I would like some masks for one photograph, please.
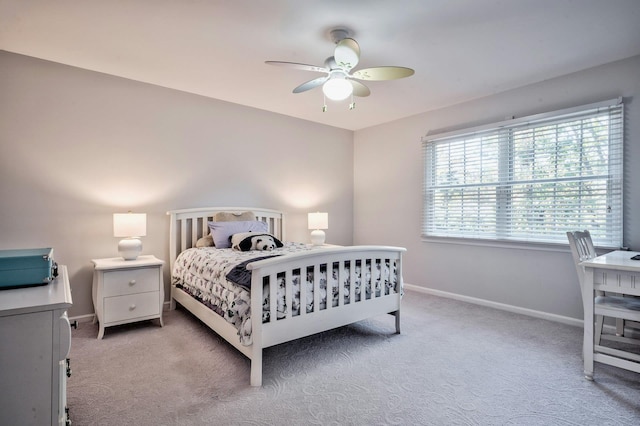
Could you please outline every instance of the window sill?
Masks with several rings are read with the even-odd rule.
[[[570,252],[568,241],[565,243],[549,243],[508,241],[496,240],[490,240],[467,238],[441,237],[426,237],[422,236],[421,241],[425,243],[450,244],[454,244],[470,246],[475,246],[512,249],[557,252]],[[597,251],[604,253],[611,250],[621,250],[621,248],[605,247],[596,247]]]

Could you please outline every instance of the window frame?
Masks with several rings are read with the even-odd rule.
[[[599,248],[618,248],[623,246],[624,194],[623,170],[624,160],[624,106],[621,97],[610,100],[518,118],[514,118],[471,128],[466,128],[450,132],[428,135],[422,138],[423,181],[421,237],[423,241],[435,241],[439,242],[512,247],[524,246],[528,248],[535,247],[542,249],[563,249],[567,245],[566,240],[558,238],[557,231],[554,236],[555,240],[544,241],[545,233],[528,234],[523,240],[500,232],[504,228],[511,234],[515,230],[502,223],[508,219],[501,217],[499,212],[505,212],[504,206],[508,199],[503,192],[496,189],[495,202],[495,216],[496,228],[493,236],[489,238],[485,235],[479,236],[470,234],[466,235],[460,230],[455,231],[454,235],[446,235],[446,231],[431,233],[428,221],[433,213],[429,207],[429,195],[433,190],[432,179],[434,175],[428,163],[429,157],[429,149],[436,144],[461,142],[466,143],[465,138],[489,136],[494,131],[500,141],[498,159],[500,173],[505,173],[505,168],[510,167],[507,160],[514,160],[513,135],[518,129],[526,127],[543,127],[545,123],[574,120],[585,115],[613,111],[612,120],[608,123],[610,134],[607,138],[610,156],[616,156],[613,161],[609,156],[607,161],[608,173],[607,185],[615,182],[616,188],[607,186],[606,198],[611,197],[612,190],[619,201],[611,216],[607,216],[606,222],[608,227],[606,240],[593,241]],[[611,127],[615,124],[621,127],[614,138],[611,134]],[[469,157],[464,156],[463,164],[469,163],[468,158],[477,159],[482,158],[482,153],[475,157]],[[513,187],[515,180],[511,179],[505,182],[509,187]],[[555,177],[554,183],[562,182],[561,178]],[[556,151],[560,148],[555,138]],[[619,122],[615,120],[617,111]],[[478,185],[478,181],[468,186]],[[468,188],[466,182],[462,187]]]

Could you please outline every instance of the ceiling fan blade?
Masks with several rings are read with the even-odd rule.
[[[350,79],[349,80],[349,81],[353,87],[353,95],[355,96],[364,97],[369,96],[371,92],[369,88],[363,84],[357,81]]]
[[[414,70],[409,68],[390,66],[384,66],[380,67],[376,67],[363,69],[354,72],[351,77],[363,80],[377,81],[384,80],[390,80],[408,77],[414,74]]]
[[[348,72],[358,64],[360,55],[360,49],[358,44],[353,38],[344,38],[337,43],[335,48],[334,57],[337,64]]]
[[[323,76],[325,77],[320,77],[306,82],[294,88],[293,93],[300,93],[314,88],[320,86],[326,81],[329,79],[329,76]]]
[[[290,68],[301,70],[319,72],[329,72],[329,69],[322,67],[312,65],[297,63],[290,62],[274,61],[265,61],[266,64],[285,67]]]

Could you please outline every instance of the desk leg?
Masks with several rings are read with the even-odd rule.
[[[593,380],[594,362],[594,271],[590,268],[585,268],[584,284],[582,289],[583,293],[584,323],[583,353],[585,378],[589,380]]]

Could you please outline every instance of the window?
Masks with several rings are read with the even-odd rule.
[[[512,120],[472,129],[423,138],[424,173],[422,237],[444,237],[548,243],[566,243],[566,231],[588,229],[596,245],[603,247],[622,247],[623,102],[619,99],[576,108]]]

